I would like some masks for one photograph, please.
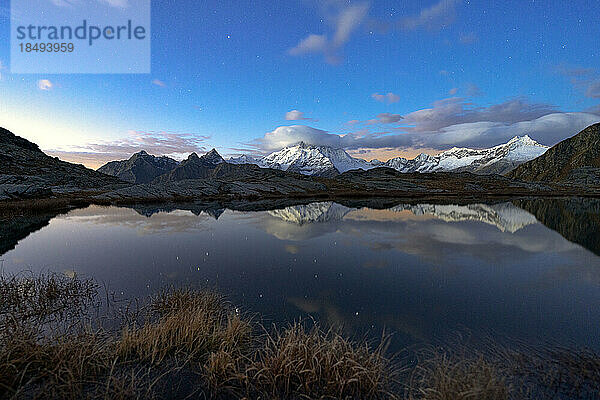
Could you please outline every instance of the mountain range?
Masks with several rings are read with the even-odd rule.
[[[37,198],[62,198],[108,202],[157,201],[210,199],[254,199],[292,197],[333,199],[337,196],[382,196],[386,197],[445,196],[547,196],[576,195],[597,196],[600,192],[600,124],[595,124],[549,150],[526,136],[514,138],[506,144],[483,150],[454,148],[434,156],[423,154],[412,160],[397,158],[384,163],[353,158],[343,150],[300,143],[262,158],[246,156],[226,162],[214,149],[201,157],[194,153],[181,163],[166,157],[156,157],[143,152],[136,153],[128,160],[111,162],[96,171],[46,155],[35,144],[0,128],[0,200],[13,200]],[[490,171],[499,172],[518,164],[522,164],[505,176],[482,174]]]
[[[549,147],[540,144],[526,135],[521,137],[516,137],[504,144],[487,149],[453,148],[433,156],[423,153],[413,159],[399,157],[383,162],[376,160],[368,161],[350,156],[345,150],[324,146],[313,145],[303,142],[287,147],[263,157],[244,155],[225,161],[215,149],[200,158],[195,152],[180,163],[171,158],[153,156],[143,151],[136,153],[129,160],[111,162],[99,168],[99,172],[115,176],[125,181],[138,184],[143,183],[174,181],[209,177],[217,165],[224,163],[236,165],[256,165],[261,168],[267,168],[320,177],[333,177],[351,170],[367,170],[380,167],[388,167],[403,173],[452,172],[471,172],[479,174],[505,174],[522,163],[533,159],[545,153]]]
[[[479,174],[503,174],[510,171],[520,164],[538,157],[546,152],[549,147],[541,145],[526,135],[521,137],[516,137],[504,144],[487,149],[453,148],[433,156],[423,153],[413,159],[408,159],[400,157],[391,159],[386,162],[376,160],[368,161],[352,157],[346,151],[325,146],[310,145],[303,142],[283,149],[263,157],[254,157],[246,155],[235,158],[231,158],[226,162],[236,164],[254,164],[264,168],[277,169],[314,176],[329,177],[355,169],[361,169],[366,170],[379,167],[388,167],[404,173],[423,172],[471,172]]]

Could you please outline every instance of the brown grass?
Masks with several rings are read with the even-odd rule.
[[[206,360],[211,352],[219,350],[234,352],[247,347],[251,340],[252,327],[248,321],[244,321],[225,301],[222,297],[212,292],[197,292],[186,289],[162,293],[150,302],[151,315],[142,327],[127,326],[122,330],[117,353],[124,359],[147,361],[155,365],[162,364],[167,357],[184,358],[188,360]]]
[[[540,398],[575,399],[594,399],[600,392],[600,355],[590,350],[550,348],[541,350],[513,351],[495,349],[486,353],[444,350],[418,352],[416,359],[392,362],[386,357],[387,339],[377,346],[352,341],[333,330],[323,330],[316,324],[296,323],[284,329],[264,329],[214,292],[185,289],[164,291],[149,299],[139,311],[119,320],[115,330],[103,327],[102,320],[95,320],[88,311],[98,309],[98,286],[92,281],[53,275],[22,275],[0,278],[0,399],[81,399],[214,398],[313,399],[498,400]]]
[[[258,352],[257,359],[246,368],[246,375],[251,388],[269,398],[322,398],[343,399],[366,398],[373,399],[392,398],[391,389],[393,377],[391,365],[385,357],[386,342],[373,349],[367,343],[359,344],[352,342],[333,331],[323,331],[317,326],[307,330],[301,323],[297,323],[284,330],[271,335],[266,335],[266,343]]]
[[[472,399],[487,400],[508,400],[513,391],[506,376],[494,363],[480,355],[472,357],[456,357],[443,352],[425,352],[414,370],[409,381],[408,398],[412,400],[468,400]]]

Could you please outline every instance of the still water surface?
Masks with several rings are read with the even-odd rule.
[[[147,207],[137,209],[93,206],[52,218],[47,225],[25,237],[1,256],[5,272],[52,271],[91,277],[103,282],[124,298],[144,297],[162,287],[187,285],[215,287],[245,309],[262,314],[267,322],[284,322],[308,316],[355,334],[378,336],[384,328],[394,333],[393,348],[416,343],[442,342],[465,332],[474,337],[491,335],[500,338],[514,338],[533,343],[545,340],[600,348],[600,259],[593,251],[571,241],[539,222],[553,211],[530,213],[510,203],[490,205],[397,205],[388,209],[356,208],[325,202],[260,212],[171,210],[167,212]],[[555,227],[584,225],[566,219],[555,212],[547,225]],[[583,236],[594,238],[600,233],[587,226]],[[564,230],[563,234],[575,240],[580,237]]]

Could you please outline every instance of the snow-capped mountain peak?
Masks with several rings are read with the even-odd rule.
[[[270,154],[262,158],[255,158],[248,156],[242,156],[237,158],[233,158],[227,161],[235,164],[248,163],[256,164],[265,168],[271,168],[297,172],[308,175],[321,176],[329,176],[355,169],[369,169],[382,163],[372,164],[364,160],[351,157],[347,152],[342,149],[336,149],[328,146],[316,145],[312,145],[305,142],[300,142],[294,145],[286,147],[281,150]]]
[[[361,169],[365,170],[382,166],[392,168],[400,172],[412,173],[410,172],[466,171],[483,174],[488,173],[506,173],[522,163],[538,157],[547,151],[548,147],[540,144],[527,135],[514,137],[506,143],[488,149],[476,149],[453,147],[434,156],[422,153],[415,158],[410,160],[402,157],[393,158],[384,163],[378,160],[368,161],[352,157],[344,150],[321,145],[312,145],[305,142],[301,142],[270,154],[262,158],[243,155],[237,158],[230,158],[228,162],[238,164],[249,163],[258,165],[264,168],[271,168],[291,171],[314,176],[331,176],[355,169]]]

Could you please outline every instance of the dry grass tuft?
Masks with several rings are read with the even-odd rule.
[[[222,297],[211,292],[197,292],[190,290],[177,290],[172,292],[163,292],[151,301],[150,308],[153,313],[141,327],[129,326],[123,330],[118,347],[118,354],[125,359],[144,360],[156,365],[161,364],[168,357],[183,358],[193,360],[205,360],[210,352],[219,350],[236,351],[248,345],[251,339],[252,327],[249,322],[245,321],[226,303]]]
[[[384,355],[386,347],[384,343],[373,350],[366,344],[355,344],[332,330],[325,332],[316,326],[307,331],[302,324],[297,323],[283,331],[267,338],[266,346],[259,351],[257,360],[248,369],[249,379],[259,392],[279,398],[289,396],[296,397],[345,399],[352,398],[367,398],[374,399],[390,397],[392,379],[389,362]]]
[[[34,397],[34,393],[41,397],[54,398],[78,398],[91,379],[98,379],[107,369],[114,359],[113,342],[103,334],[90,332],[64,337],[59,337],[46,340],[35,340],[30,337],[20,338],[15,336],[10,345],[5,345],[0,352],[0,383],[1,387],[16,396],[25,397],[30,394]]]
[[[224,351],[212,353],[207,366],[208,381],[216,392],[243,393],[253,398],[273,398],[350,399],[361,398],[377,399],[394,397],[390,392],[393,379],[393,369],[385,356],[385,343],[372,350],[366,343],[360,344],[352,342],[333,331],[322,331],[317,325],[308,330],[303,324],[297,323],[281,331],[276,331],[273,335],[265,334],[260,346],[251,359],[239,359]]]
[[[417,366],[413,371],[410,381],[408,398],[412,400],[469,400],[473,399],[484,400],[508,400],[512,391],[511,387],[502,371],[493,363],[480,356],[466,358],[462,357],[457,358],[444,353],[428,352],[423,354]]]

